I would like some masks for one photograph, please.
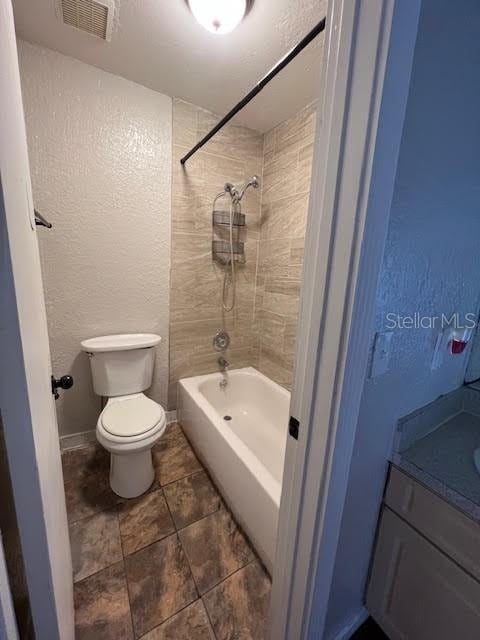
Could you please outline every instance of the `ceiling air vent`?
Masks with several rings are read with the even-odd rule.
[[[107,41],[110,41],[112,33],[114,6],[113,2],[108,0],[57,0],[57,15],[64,23]]]

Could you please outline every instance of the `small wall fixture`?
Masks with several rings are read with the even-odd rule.
[[[190,10],[196,19],[204,28],[213,33],[219,35],[229,33],[235,29],[240,23],[253,4],[253,0],[187,0]]]

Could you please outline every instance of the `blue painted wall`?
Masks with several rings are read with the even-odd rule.
[[[378,291],[374,332],[387,329],[386,313],[409,315],[417,311],[425,315],[478,313],[480,290],[480,4],[477,0],[462,0],[453,4],[444,0],[423,0],[412,76],[399,160],[388,236]],[[468,354],[447,358],[441,368],[432,373],[430,366],[437,334],[437,329],[404,329],[394,331],[389,372],[377,378],[366,380],[358,428],[328,613],[326,638],[336,638],[362,611],[366,581],[395,426],[398,418],[463,384]]]

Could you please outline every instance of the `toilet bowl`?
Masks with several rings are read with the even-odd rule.
[[[155,474],[152,459],[152,448],[165,431],[166,425],[165,411],[162,406],[149,398],[142,392],[151,385],[153,373],[155,347],[160,341],[160,337],[153,334],[123,334],[89,339],[81,343],[82,349],[89,355],[95,392],[106,399],[106,403],[98,419],[96,427],[96,436],[98,441],[110,454],[110,486],[117,495],[126,498],[134,498],[147,491],[153,482]]]
[[[155,475],[152,459],[151,449],[165,431],[166,425],[166,417],[162,406],[147,397],[142,393],[110,398],[98,419],[96,429],[96,436],[99,443],[111,454],[110,467],[110,484],[113,491],[118,495],[125,498],[131,498],[139,496],[149,488],[153,482]]]

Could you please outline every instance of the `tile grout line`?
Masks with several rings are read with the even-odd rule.
[[[241,532],[243,534],[233,516],[224,504],[222,497],[212,480],[206,469],[203,469],[208,476],[211,482],[218,494],[220,498],[221,502],[221,506],[215,511],[179,529],[177,527],[176,533],[181,545],[191,573],[199,598],[203,603],[203,596],[207,593],[213,589],[218,586],[232,575],[246,566],[251,563],[249,562],[244,565],[219,581],[218,583],[214,585],[203,594],[201,593],[194,574],[190,560],[181,538],[178,533],[199,522],[219,512],[223,507],[225,510],[229,514],[236,526]],[[165,497],[169,511],[171,510],[168,504],[168,499]],[[247,541],[249,547],[251,546],[247,538]],[[206,610],[208,615],[207,607],[204,605]],[[174,522],[175,528],[176,526],[175,520]]]
[[[167,505],[167,508],[169,512],[176,531],[175,530],[176,535],[181,547],[187,563],[198,597],[194,602],[202,597],[197,584],[195,578],[188,556],[185,550],[181,539],[178,534],[179,530],[176,523],[172,513],[170,507],[167,497],[165,495],[165,501]]]
[[[221,580],[216,584],[210,588],[201,596],[202,601],[205,595],[207,595],[213,591],[223,583],[225,582],[241,571],[245,569],[252,564],[257,563],[261,564],[256,556],[255,556],[244,565],[236,569],[230,574]],[[264,570],[263,565],[261,565],[263,570]]]
[[[166,495],[162,488],[165,486],[171,485],[195,474],[196,472],[184,477],[171,482],[166,485],[160,485],[160,489],[156,490],[161,490],[173,525],[175,529],[173,533],[168,535],[145,546],[128,555],[133,555],[139,551],[141,551],[159,542],[175,535],[181,547],[185,557],[196,592],[197,598],[169,616],[158,625],[147,631],[147,634],[159,627],[178,614],[201,599],[200,593],[196,583],[190,563],[178,533],[178,529]],[[130,590],[129,589],[128,577],[126,575],[127,589],[129,599],[130,611],[131,612]],[[133,624],[133,615],[132,617],[132,626]]]
[[[132,609],[130,591],[129,587],[129,583],[126,569],[125,556],[123,556],[122,565],[123,563],[123,569],[125,581],[127,592],[127,597],[129,609],[129,613],[131,622],[133,639],[136,640],[136,634],[133,617],[133,613]],[[123,546],[122,548],[122,555],[123,553]]]
[[[253,554],[253,559],[235,570],[230,574],[221,579],[218,583],[214,585],[203,594],[200,593],[194,574],[191,568],[190,560],[184,546],[180,536],[178,536],[186,557],[196,586],[201,599],[202,599],[205,594],[212,590],[240,570],[247,566],[256,559],[258,560],[256,553],[248,537],[237,522],[232,512],[225,503],[221,494],[214,482],[207,469],[202,466],[202,468],[207,475],[212,485],[220,497],[221,503],[219,509],[199,519],[180,529],[177,529],[177,536],[179,531],[182,531],[191,526],[219,512],[223,508],[227,513],[233,522],[235,526],[244,538],[248,546],[251,550]],[[198,459],[195,452],[188,439],[185,435],[181,425],[177,420],[177,423],[185,437],[190,447]],[[198,461],[202,464],[200,460]],[[165,498],[167,502],[169,501]]]
[[[176,534],[180,542],[179,532],[204,519],[218,512],[222,507],[225,508],[223,501],[220,496],[221,503],[220,507],[214,511],[182,527],[178,528],[173,517],[169,504],[161,486],[149,493],[162,492],[175,530],[127,554],[124,553],[123,541],[120,529],[120,541],[123,560],[140,552]],[[78,584],[108,568],[120,562],[118,559],[117,561],[109,564],[83,578],[74,584]],[[81,520],[85,520],[110,511],[116,510],[116,514],[118,519],[118,504],[114,507],[97,512],[91,516],[87,516]],[[179,479],[179,480],[168,483],[171,485],[193,475],[198,472],[194,472],[194,473]],[[81,522],[79,519],[76,523]],[[146,496],[150,494],[142,494]]]
[[[139,548],[128,554],[125,554],[123,544],[122,537],[120,531],[120,542],[123,562],[127,558],[132,556],[160,542],[161,542],[174,535],[178,535],[178,531],[172,517],[172,522],[175,528],[175,530]],[[79,584],[84,581],[93,576],[113,566],[122,560],[117,560],[117,561],[107,565],[89,575],[74,583],[75,584]],[[97,513],[96,515],[105,512],[103,511]],[[154,491],[158,491],[162,489],[158,489]]]
[[[193,572],[191,568],[190,560],[184,546],[180,536],[178,536],[189,565],[200,599],[203,599],[203,596],[210,592],[228,579],[236,573],[255,561],[259,561],[252,547],[253,558],[241,566],[236,569],[231,573],[224,577],[202,594],[199,589]],[[177,536],[179,531],[183,531],[190,526],[207,518],[217,513],[221,509],[207,515],[185,527],[177,531]],[[238,530],[245,536],[233,516],[226,507],[225,510],[229,514]],[[251,547],[250,541],[246,538],[248,546]]]
[[[117,523],[119,528],[120,544],[120,548],[122,555],[122,560],[111,563],[77,581],[73,584],[79,584],[91,577],[111,567],[119,562],[124,562],[126,557],[128,557],[161,541],[175,534],[176,534],[179,540],[178,531],[182,529],[178,529],[169,506],[166,496],[163,490],[163,486],[169,486],[181,481],[198,473],[207,471],[202,467],[202,468],[164,485],[159,484],[159,486],[153,490],[149,490],[142,495],[149,495],[161,491],[174,527],[174,531],[136,550],[129,554],[125,554],[124,549],[123,540],[120,528],[119,515],[118,511],[121,504],[128,504],[128,500],[123,501],[120,497],[120,502],[119,502],[105,509],[101,509],[94,513],[72,521],[68,523],[69,528],[73,525],[87,520],[108,512],[115,512]],[[129,502],[131,502],[139,498],[134,498]],[[189,524],[194,524],[195,521]]]
[[[163,485],[160,485],[159,489],[160,488],[164,489],[166,487],[192,476],[205,470],[202,465],[202,468],[194,471],[186,475],[171,481]]]
[[[208,609],[205,604],[204,597],[234,575],[259,559],[256,555],[248,538],[238,524],[230,510],[224,502],[222,497],[206,468],[199,462],[200,468],[164,485],[159,484],[155,489],[147,491],[144,495],[148,495],[161,491],[169,515],[174,529],[172,532],[131,553],[126,555],[120,527],[120,510],[122,504],[128,504],[128,501],[120,501],[113,505],[77,520],[70,522],[68,526],[92,519],[98,515],[109,512],[114,514],[119,534],[121,559],[104,567],[75,583],[77,585],[105,570],[121,562],[127,593],[130,619],[134,638],[138,638],[134,625],[130,586],[126,569],[126,562],[129,557],[175,535],[182,548],[196,592],[195,599],[177,611],[147,632],[147,633],[160,626],[185,609],[197,602],[201,601],[205,611],[210,629],[215,639],[217,638]],[[244,536],[248,545],[253,553],[253,558],[222,579],[202,594],[197,584],[190,560],[179,534],[183,530],[205,519],[218,513],[222,508],[226,511],[232,520],[235,526]],[[193,521],[182,527],[178,527],[166,495],[164,488],[181,482],[203,472],[206,475],[219,499],[219,506],[213,511]],[[187,438],[185,437],[189,447],[197,457]],[[183,435],[181,425],[177,423]]]
[[[200,599],[202,603],[202,605],[206,613],[208,621],[209,624],[215,640],[219,640],[219,639],[217,635],[211,618],[210,613],[203,599],[202,595]]]
[[[133,639],[136,640],[137,635],[134,623],[132,607],[131,596],[130,592],[129,583],[126,567],[125,556],[123,558],[123,567],[125,579],[125,582],[127,590],[127,597],[128,601],[130,618],[131,622],[132,628]],[[123,554],[123,547],[122,552]]]
[[[195,600],[182,607],[176,612],[166,618],[162,622],[151,629],[137,639],[135,640],[140,640],[153,631],[158,629],[169,621],[176,616],[183,612],[191,606],[199,602],[201,602],[206,611],[206,608],[203,602],[201,596]],[[210,618],[208,621],[210,622]],[[208,611],[207,616],[208,618]],[[213,632],[213,627],[212,630]]]
[[[226,511],[226,508],[221,497],[220,498],[220,505],[218,508],[211,512],[207,514],[202,516],[196,520],[195,520],[184,526],[177,528],[177,533],[181,532],[193,525],[198,523],[215,514],[219,512],[223,507]]]

